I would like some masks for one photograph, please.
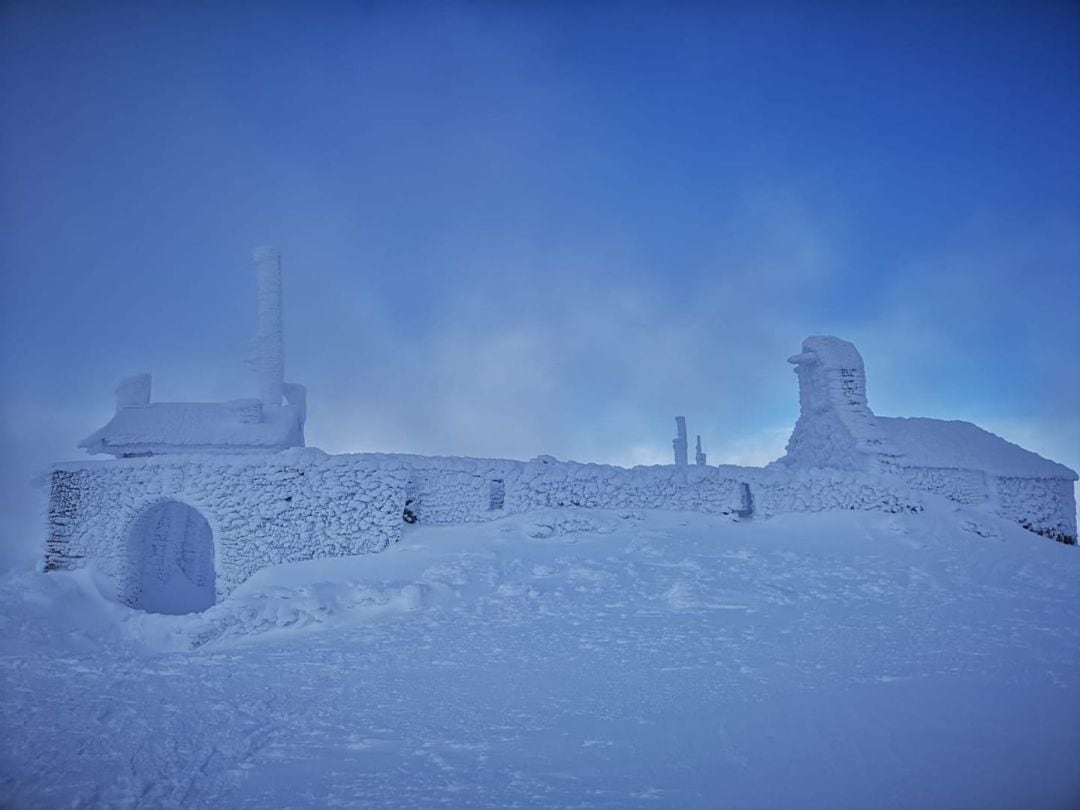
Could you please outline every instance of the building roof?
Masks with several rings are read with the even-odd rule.
[[[1077,473],[1065,466],[1044,458],[975,425],[965,421],[949,421],[927,418],[878,417],[878,422],[891,448],[902,455],[897,461],[903,466],[978,469],[997,475],[1027,478],[1060,478],[1077,481]]]
[[[106,425],[79,443],[79,447],[87,449],[90,453],[108,453],[118,456],[130,454],[182,452],[229,452],[270,451],[303,445],[303,412],[298,406],[263,407],[259,400],[237,400],[224,403],[155,403],[120,408]]]

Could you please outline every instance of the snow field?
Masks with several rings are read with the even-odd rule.
[[[11,576],[0,585],[9,608],[0,620],[1,801],[20,807],[335,806],[408,807],[1071,807],[1080,793],[1074,753],[1080,743],[1080,615],[1076,550],[1039,539],[986,511],[929,498],[922,513],[826,512],[744,521],[702,513],[550,508],[462,527],[406,526],[403,541],[381,554],[297,562],[263,569],[205,613],[170,617],[131,611],[101,594],[95,571]]]

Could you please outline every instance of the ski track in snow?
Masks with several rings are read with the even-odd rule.
[[[0,621],[0,805],[18,807],[982,807],[1068,807],[1080,799],[1080,772],[1073,761],[1080,741],[1080,558],[1075,550],[1044,540],[975,510],[939,506],[921,515],[843,514],[791,515],[753,523],[684,513],[545,511],[477,526],[409,529],[401,544],[380,555],[292,564],[262,572],[205,614],[175,617],[137,613],[99,598],[89,573],[7,576],[0,584],[8,608]]]

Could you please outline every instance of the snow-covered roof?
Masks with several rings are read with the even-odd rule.
[[[903,455],[898,461],[905,466],[977,469],[998,475],[1028,478],[1061,478],[1077,480],[1077,472],[1025,449],[971,423],[962,421],[948,421],[929,418],[878,417],[878,423],[892,449]]]
[[[266,408],[257,400],[237,400],[224,403],[156,403],[120,408],[105,426],[80,442],[79,447],[87,449],[91,453],[110,453],[114,455],[195,451],[241,452],[248,451],[270,451],[303,445],[303,410],[293,404]]]

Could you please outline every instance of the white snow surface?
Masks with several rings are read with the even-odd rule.
[[[1078,550],[1035,537],[988,511],[929,496],[921,513],[856,511],[786,514],[762,521],[686,512],[562,508],[536,510],[468,526],[409,526],[400,542],[382,553],[265,567],[201,615],[169,616],[134,611],[101,594],[93,567],[47,575],[12,573],[0,580],[0,807],[177,807],[567,807],[794,808],[894,807],[1065,808],[1080,805],[1080,607]]]
[[[901,455],[897,463],[907,466],[980,470],[996,475],[1037,478],[1060,478],[1077,481],[1077,473],[1067,467],[1027,450],[969,422],[917,417],[876,417],[890,447]]]

